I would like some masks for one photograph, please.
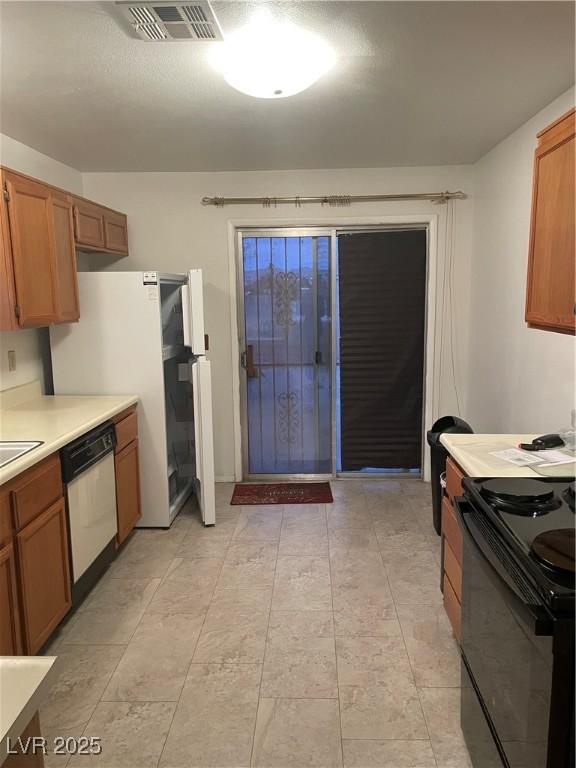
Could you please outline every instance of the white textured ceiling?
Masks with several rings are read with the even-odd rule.
[[[183,43],[149,44],[130,37],[111,13],[112,3],[74,2],[5,2],[0,5],[2,29],[1,132],[82,171],[168,171],[370,167],[471,163],[572,84],[574,59],[574,5],[570,2],[300,2],[266,2],[267,6],[326,36],[339,54],[336,68],[306,92],[291,98],[271,101],[250,98],[232,90],[208,64],[206,44]],[[224,31],[233,31],[247,19],[256,4],[244,2],[213,2]]]

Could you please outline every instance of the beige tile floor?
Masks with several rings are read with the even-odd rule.
[[[459,726],[459,657],[441,601],[439,589],[439,539],[432,530],[429,486],[415,480],[350,480],[333,482],[334,504],[230,507],[231,483],[217,486],[217,527],[205,530],[191,507],[183,511],[169,531],[138,530],[91,594],[60,630],[47,651],[58,655],[54,685],[40,713],[45,736],[99,736],[104,750],[100,757],[48,755],[47,764],[77,768],[88,764],[102,768],[310,768],[469,768],[470,764]]]

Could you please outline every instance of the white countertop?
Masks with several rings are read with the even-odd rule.
[[[39,707],[44,689],[49,682],[47,676],[56,660],[54,656],[19,656],[15,657],[0,657],[0,765],[4,762],[7,756],[8,738],[13,743],[18,739]]]
[[[35,389],[27,386],[17,389],[25,391],[23,399],[16,397],[11,400],[2,393],[3,397],[0,403],[0,441],[43,441],[41,445],[13,461],[0,468],[0,485],[11,479],[78,437],[139,401],[136,395],[112,396],[83,396],[67,395],[47,396],[39,395]],[[33,394],[31,398],[26,398],[26,393]]]
[[[471,477],[527,477],[538,478],[542,476],[528,467],[516,466],[490,454],[494,452],[512,448],[517,448],[520,443],[530,443],[538,434],[453,434],[447,433],[440,436],[440,441],[459,465]]]

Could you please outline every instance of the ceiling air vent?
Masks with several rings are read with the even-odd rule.
[[[219,41],[223,39],[222,31],[211,6],[208,0],[198,0],[194,2],[128,2],[124,1],[115,3],[117,8],[129,23],[135,35],[141,39],[149,42],[196,41]]]

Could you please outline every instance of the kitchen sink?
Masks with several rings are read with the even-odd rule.
[[[42,444],[42,441],[0,441],[0,468],[19,458],[28,452],[35,449]]]

